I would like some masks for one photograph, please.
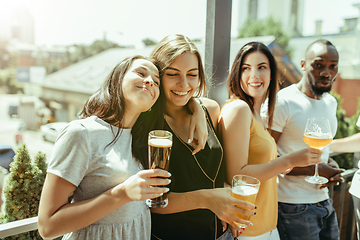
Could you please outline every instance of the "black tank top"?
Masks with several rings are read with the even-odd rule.
[[[224,186],[224,182],[225,178],[223,162],[223,149],[217,137],[209,115],[204,105],[203,107],[207,117],[208,136],[205,148],[193,156],[192,152],[194,148],[186,143],[176,135],[165,121],[165,129],[173,133],[173,145],[170,160],[169,170],[172,174],[171,179],[171,183],[169,186],[171,192],[187,192],[202,189],[220,188]],[[171,214],[158,214],[152,213],[152,239],[174,240],[178,239],[185,240],[198,240],[205,239],[203,240],[215,239],[222,235],[223,232],[221,222],[213,212],[207,209],[197,209],[193,210]]]

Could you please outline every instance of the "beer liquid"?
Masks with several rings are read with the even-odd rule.
[[[304,135],[303,137],[303,141],[309,146],[313,148],[319,149],[323,149],[326,146],[332,142],[332,138],[327,137],[329,136],[325,136],[322,138],[316,137],[309,135]]]
[[[157,139],[153,138],[155,139],[150,139],[148,140],[149,150],[149,165],[150,169],[154,169],[159,168],[168,171],[169,167],[169,163],[172,144],[172,141],[168,139]],[[167,205],[167,193],[164,193],[163,195],[157,198],[151,199],[151,201],[153,206],[151,207],[163,207]],[[158,186],[161,187],[163,186]]]
[[[253,204],[255,203],[255,199],[258,191],[259,190],[253,187],[240,185],[232,188],[231,196],[236,198]],[[248,216],[236,213],[235,214],[235,215],[242,219],[247,220],[249,220],[250,217]],[[247,225],[239,223],[235,223],[240,227],[243,228],[247,227]]]

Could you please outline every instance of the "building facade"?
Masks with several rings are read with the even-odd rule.
[[[233,20],[234,29],[233,36],[237,34],[238,30],[243,27],[245,22],[249,18],[252,20],[262,20],[271,17],[281,22],[284,29],[290,36],[295,37],[302,35],[303,27],[304,8],[305,0],[240,0],[238,1],[233,1],[233,5],[234,11],[238,11],[237,18]]]

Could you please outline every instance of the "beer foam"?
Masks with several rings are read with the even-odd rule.
[[[259,190],[253,187],[247,186],[237,186],[232,188],[232,192],[235,194],[243,196],[248,196],[252,195],[257,194],[258,191]]]
[[[148,140],[148,144],[154,147],[160,147],[164,148],[167,147],[171,147],[172,145],[172,141],[168,139],[157,139],[153,138],[155,139],[150,139]]]
[[[332,140],[332,135],[329,133],[324,133],[308,132],[310,133],[306,133],[303,135],[309,138],[316,139],[329,139],[331,138]]]

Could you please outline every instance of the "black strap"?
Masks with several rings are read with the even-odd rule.
[[[210,115],[206,107],[203,103],[199,97],[198,99],[200,103],[200,105],[203,109],[205,111],[207,120],[210,124],[210,125],[214,131],[215,132],[216,132],[214,126]]]

